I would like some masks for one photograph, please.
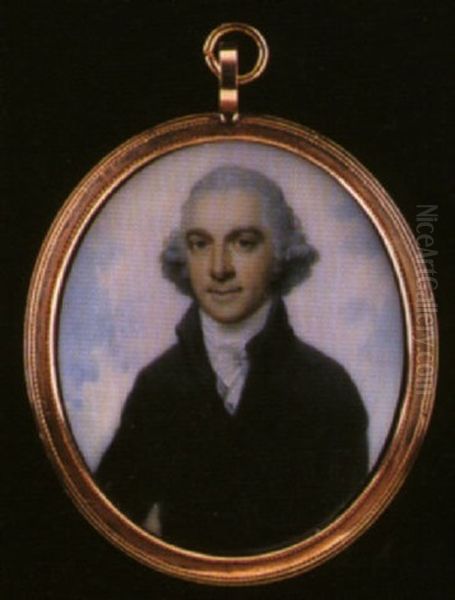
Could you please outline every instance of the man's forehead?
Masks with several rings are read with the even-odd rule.
[[[219,191],[208,191],[189,202],[184,213],[183,225],[186,230],[195,228],[210,229],[227,229],[247,227],[263,228],[262,205],[259,195],[252,190],[231,189]]]

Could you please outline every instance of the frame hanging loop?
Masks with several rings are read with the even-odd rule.
[[[239,99],[238,86],[255,80],[263,73],[268,62],[269,54],[268,45],[260,32],[251,26],[243,23],[227,23],[219,26],[210,33],[204,44],[203,51],[207,64],[212,72],[216,75],[219,81],[219,109],[222,122],[227,123],[235,123],[239,117],[238,107]],[[236,46],[221,43],[217,58],[216,49],[221,38],[230,33],[241,33],[253,39],[258,49],[258,56],[255,64],[251,70],[242,74],[238,74],[238,52]]]

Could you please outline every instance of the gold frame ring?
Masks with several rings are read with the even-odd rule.
[[[255,28],[249,25],[242,23],[225,23],[216,28],[209,34],[204,43],[203,48],[204,57],[209,68],[215,76],[220,77],[221,71],[221,65],[215,54],[216,47],[222,37],[230,33],[241,33],[252,39],[256,44],[258,51],[258,56],[255,64],[251,70],[246,73],[238,74],[238,84],[245,84],[249,83],[260,77],[266,68],[269,58],[269,49],[266,41],[262,34]]]

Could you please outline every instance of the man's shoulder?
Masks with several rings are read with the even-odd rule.
[[[178,388],[181,377],[181,351],[176,343],[156,358],[140,369],[135,379],[126,401],[123,412],[123,420],[128,421],[146,420],[148,415],[153,414],[155,419],[159,419],[159,414],[164,413],[175,400],[178,393]]]
[[[346,373],[346,371],[342,365],[336,360],[321,350],[297,337],[295,339],[295,344],[294,348],[297,359],[303,362],[311,369],[320,369],[332,372],[342,372]]]
[[[330,387],[340,384],[355,387],[345,368],[336,360],[324,352],[299,337],[289,321],[286,305],[281,299],[276,304],[266,330],[267,336],[261,339],[265,345],[267,352],[280,367],[279,371],[286,376],[292,373],[292,379],[304,382],[306,387],[313,382]],[[259,336],[258,342],[262,341]]]
[[[158,382],[162,380],[166,380],[175,381],[175,378],[178,377],[178,372],[181,368],[183,361],[181,349],[178,343],[175,343],[157,357],[144,366],[138,373],[137,380],[143,383],[149,383]]]
[[[319,398],[325,398],[331,407],[336,406],[343,410],[350,409],[364,411],[363,403],[356,385],[345,367],[336,360],[317,348],[296,337],[294,348],[294,368],[296,373],[300,373],[300,378],[297,374],[297,379],[301,379],[301,383],[304,388],[312,387]],[[332,401],[336,397],[336,402]]]

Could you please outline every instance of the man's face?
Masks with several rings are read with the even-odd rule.
[[[255,312],[263,303],[269,294],[273,263],[273,250],[270,229],[264,226],[261,216],[261,206],[259,198],[252,192],[234,189],[227,191],[208,192],[196,199],[185,223],[186,252],[190,279],[193,291],[199,303],[205,312],[214,319],[222,323],[235,323],[243,320]]]

